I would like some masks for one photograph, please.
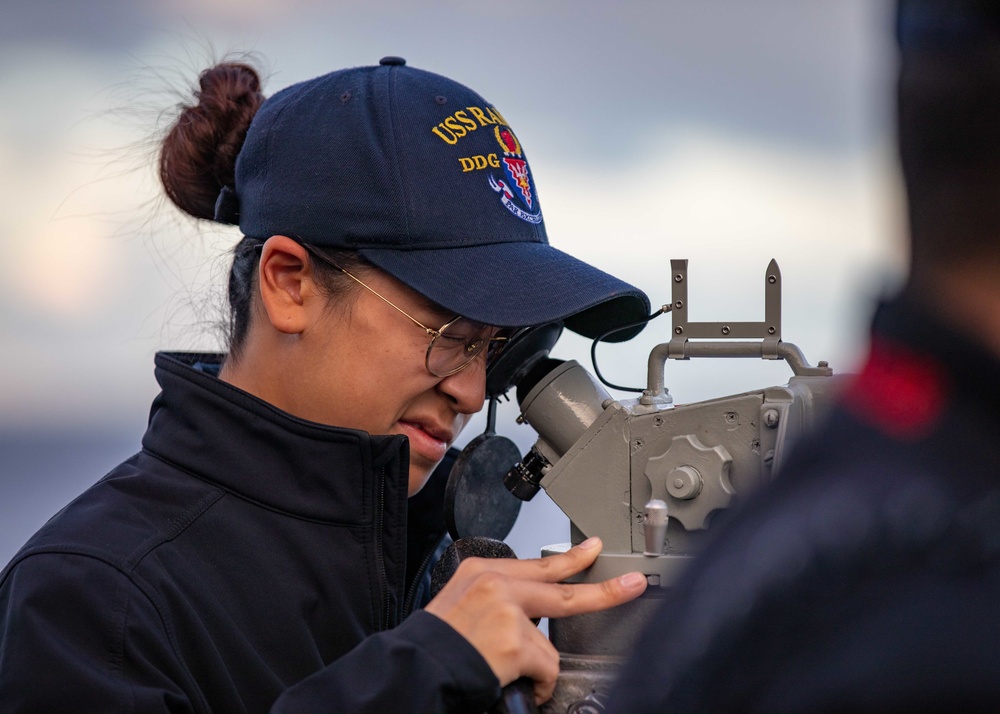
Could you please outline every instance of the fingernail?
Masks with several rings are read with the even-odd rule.
[[[633,589],[637,588],[641,585],[645,584],[647,578],[642,573],[636,572],[631,572],[624,575],[620,576],[619,580],[623,587],[629,589]]]
[[[599,537],[594,536],[587,539],[578,545],[579,548],[586,550],[592,549],[597,547],[602,543]]]

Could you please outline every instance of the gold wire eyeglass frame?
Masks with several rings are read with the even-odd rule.
[[[431,339],[425,354],[425,366],[429,373],[437,377],[447,377],[462,371],[486,348],[488,358],[497,356],[509,338],[505,336],[494,336],[487,338],[479,336],[469,340],[458,336],[445,334],[448,328],[463,320],[482,329],[487,329],[487,326],[459,315],[454,316],[438,329],[434,329],[427,326],[362,281],[311,246],[303,244],[304,248],[314,257],[338,270],[399,312],[425,331]],[[465,342],[461,354],[462,362],[450,370],[432,368],[432,355],[436,344],[442,344],[438,338],[448,339]],[[445,358],[447,348],[437,350]]]

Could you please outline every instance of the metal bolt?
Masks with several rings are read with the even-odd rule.
[[[699,472],[693,466],[682,466],[672,469],[667,476],[667,492],[676,499],[689,500],[698,496],[703,489],[703,481]]]
[[[684,305],[683,301],[679,300],[677,300],[674,304],[674,308],[678,310],[683,309]]]
[[[770,284],[775,284],[777,279],[775,275],[769,275],[767,279]]]
[[[769,467],[773,464],[774,458],[774,449],[767,451],[764,456],[764,461],[765,465]]]
[[[768,329],[768,333],[771,334],[775,334],[776,330],[773,326],[769,326]]]
[[[591,699],[592,695],[588,695],[588,697],[584,699],[572,702],[566,709],[567,714],[602,714],[605,710],[604,706],[599,702]]]
[[[644,444],[643,440],[640,438],[638,438],[633,441],[633,446],[637,449],[641,448]]]
[[[524,416],[519,414],[516,418],[515,420],[517,424],[524,424],[525,422]]]
[[[722,335],[726,335],[730,334],[731,330],[729,326],[723,326],[721,329]]]
[[[679,326],[674,329],[675,334],[677,334],[679,335],[683,333],[683,327],[682,327]]]
[[[677,283],[683,282],[683,278],[684,279],[682,274],[678,273],[679,274],[675,274],[674,279]]]
[[[644,522],[645,518],[644,514],[641,512],[636,512],[633,517],[636,523],[640,524]]]
[[[731,423],[736,423],[738,419],[737,413],[733,412],[727,412],[724,417],[726,422]]]
[[[764,423],[769,428],[775,428],[778,426],[780,419],[780,415],[778,411],[773,409],[768,409],[764,415]]]
[[[825,361],[819,361],[818,366],[821,368],[826,368],[830,367],[828,362],[824,360]]]
[[[663,417],[659,416],[655,416],[653,421],[654,425],[654,426],[658,427],[663,425],[664,421]]]

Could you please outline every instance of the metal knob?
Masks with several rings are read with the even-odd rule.
[[[667,527],[669,518],[667,505],[664,501],[657,499],[652,499],[645,504],[643,525],[645,549],[644,556],[657,557],[663,555],[663,550],[666,539]]]

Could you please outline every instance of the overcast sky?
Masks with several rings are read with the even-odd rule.
[[[848,365],[858,352],[856,311],[900,261],[889,95],[893,57],[886,4],[872,0],[652,0],[648,2],[344,2],[285,0],[25,2],[5,0],[0,5],[0,189],[5,200],[0,222],[4,260],[0,262],[0,426],[143,419],[154,390],[150,358],[157,348],[213,347],[226,250],[237,239],[234,233],[191,225],[162,203],[149,170],[153,135],[177,99],[168,91],[187,88],[211,56],[233,50],[258,52],[269,71],[267,93],[338,67],[372,63],[391,53],[470,85],[496,104],[513,124],[531,160],[552,243],[635,282],[658,304],[670,300],[664,272],[670,258],[691,258],[694,319],[759,319],[761,277],[770,257],[779,259],[785,279],[785,339],[798,343],[810,359]],[[638,343],[606,352],[619,379],[642,378],[645,352],[669,330],[655,324]],[[684,382],[701,368],[684,365],[667,382],[684,397]],[[712,364],[713,373],[742,373],[751,367]],[[708,397],[699,386],[687,398]],[[568,340],[565,351],[586,348]]]
[[[156,389],[151,358],[156,349],[215,349],[227,250],[239,239],[233,231],[195,225],[164,204],[151,172],[156,133],[172,115],[170,110],[212,58],[231,51],[259,53],[268,72],[266,93],[340,67],[375,63],[384,55],[403,55],[411,65],[450,76],[479,91],[509,119],[530,158],[551,243],[640,286],[657,305],[670,301],[669,259],[689,258],[692,320],[762,320],[764,269],[776,257],[784,277],[784,339],[798,344],[813,363],[825,358],[839,371],[853,369],[864,350],[864,327],[872,301],[897,276],[904,261],[891,117],[892,48],[889,4],[880,0],[560,0],[508,3],[302,0],[34,0],[0,0],[0,246],[0,432],[118,428],[139,436]],[[789,372],[781,363],[668,363],[666,383],[680,403],[786,382]],[[602,347],[603,371],[619,383],[643,384],[647,352],[670,334],[665,317],[630,345]],[[556,350],[589,366],[586,343],[569,335]],[[506,418],[499,428],[525,445],[532,435]]]

